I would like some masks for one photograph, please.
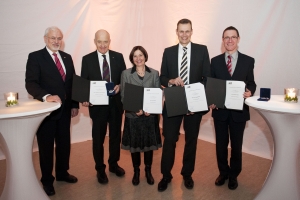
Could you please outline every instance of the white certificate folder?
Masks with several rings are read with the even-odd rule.
[[[107,96],[106,81],[93,81],[87,80],[79,76],[75,75],[73,75],[72,95],[72,99],[79,102],[89,102],[93,105],[108,105],[109,103],[109,97]]]
[[[207,79],[206,90],[207,101],[208,105],[212,105],[212,104],[216,105],[217,108],[224,108],[238,110],[243,110],[243,108],[244,100],[243,95],[245,91],[245,84],[243,81],[229,80],[224,80],[213,78],[208,77]]]
[[[134,85],[129,83],[125,83],[123,105],[124,110],[132,111],[135,112],[139,112],[139,110],[142,110],[150,114],[161,114],[162,112],[162,90],[159,88],[145,88],[141,86]]]
[[[169,87],[164,89],[165,100],[167,112],[168,117],[170,117],[187,114],[187,113],[192,112],[196,112],[207,111],[208,109],[205,92],[204,85],[200,83],[195,83],[187,85],[183,87],[175,86],[177,87]]]

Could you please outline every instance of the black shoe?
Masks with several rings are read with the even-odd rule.
[[[192,178],[193,177],[184,177],[184,184],[187,189],[192,189],[194,186],[194,182]]]
[[[55,195],[55,191],[53,186],[43,186],[43,188],[45,192],[48,196],[52,196]]]
[[[228,178],[228,176],[219,175],[217,179],[215,181],[215,185],[219,186],[223,185]]]
[[[103,172],[97,172],[97,178],[99,183],[103,184],[107,184],[108,183],[108,179],[106,174],[105,171],[101,171]]]
[[[151,170],[147,169],[146,168],[145,173],[147,181],[147,182],[149,185],[153,185],[154,183],[154,179],[151,173]]]
[[[70,183],[75,183],[79,180],[74,176],[69,174],[70,175],[68,175],[64,177],[56,177],[56,181],[64,181]]]
[[[125,173],[124,169],[117,165],[113,167],[110,166],[109,169],[110,172],[114,173],[119,177],[123,176]]]
[[[229,189],[234,190],[238,187],[238,183],[237,178],[235,178],[229,177],[228,187]]]
[[[138,169],[139,170],[135,169],[134,174],[132,181],[132,184],[136,186],[137,185],[140,183],[140,178],[139,180],[140,176],[140,170]]]
[[[168,186],[168,183],[172,182],[170,181],[172,180],[168,178],[164,178],[159,182],[158,187],[158,191],[160,191],[161,192],[166,190]]]

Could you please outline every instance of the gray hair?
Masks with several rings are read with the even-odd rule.
[[[45,31],[44,37],[47,36],[50,30],[52,31],[59,30],[63,36],[63,33],[62,32],[58,27],[54,26],[50,26],[52,27],[48,27]]]

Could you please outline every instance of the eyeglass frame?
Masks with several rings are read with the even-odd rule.
[[[232,37],[227,36],[222,38],[226,41],[229,41],[230,39],[232,40],[236,40],[240,37],[236,36],[230,36]]]
[[[57,41],[55,40],[59,41],[62,41],[63,39],[63,37],[48,37],[47,35],[47,38],[53,41]]]

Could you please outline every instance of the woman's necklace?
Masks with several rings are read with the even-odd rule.
[[[138,75],[143,76],[145,75],[145,69],[143,69],[140,71],[139,71],[136,69]]]

